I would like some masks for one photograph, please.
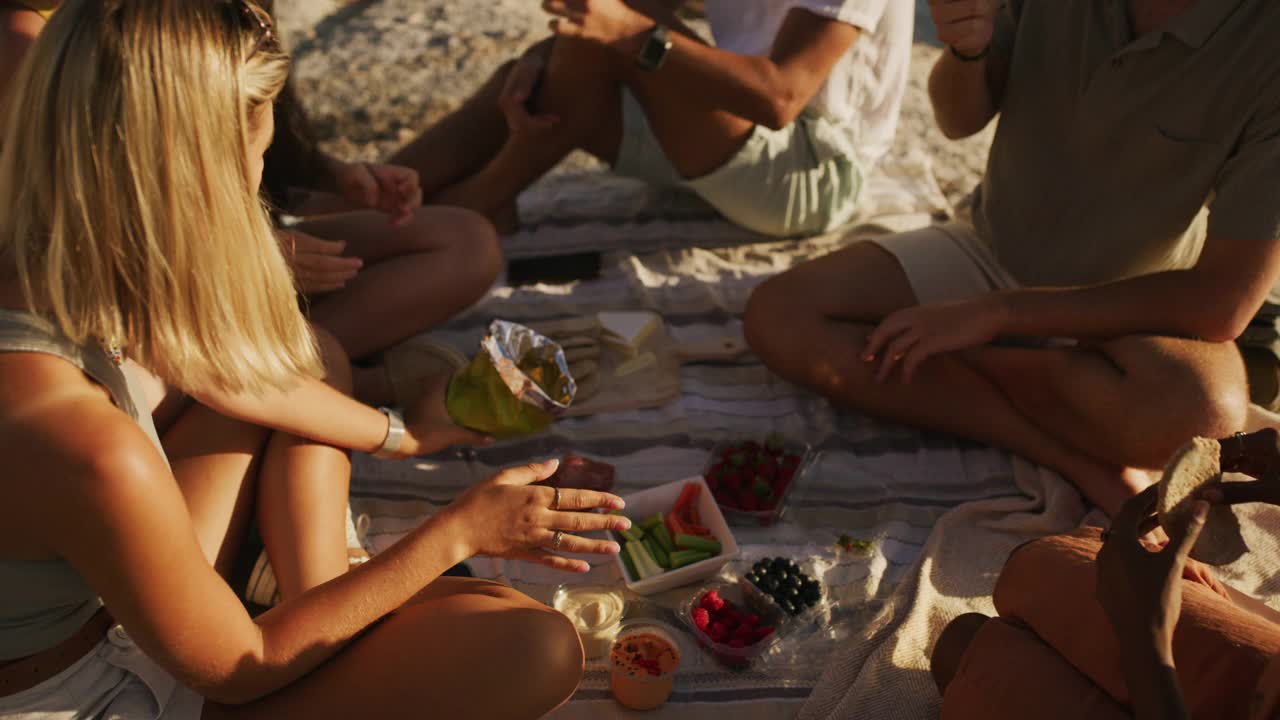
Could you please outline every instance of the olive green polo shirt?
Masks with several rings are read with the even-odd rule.
[[[1194,265],[1207,234],[1215,242],[1266,242],[1280,239],[1280,0],[1201,0],[1163,29],[1136,38],[1127,15],[1128,0],[1007,0],[998,18],[993,51],[1007,54],[1010,69],[986,174],[975,196],[973,215],[977,233],[1016,280],[1031,287],[1088,285]]]

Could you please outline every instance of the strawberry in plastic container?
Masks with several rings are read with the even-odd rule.
[[[750,514],[763,525],[770,525],[776,521],[783,501],[804,459],[804,450],[798,450],[780,434],[772,434],[762,443],[748,441],[719,446],[704,476],[718,504],[724,509]]]

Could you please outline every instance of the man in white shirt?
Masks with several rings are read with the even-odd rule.
[[[507,229],[514,226],[514,197],[574,149],[584,149],[611,165],[616,172],[658,185],[688,187],[736,224],[768,235],[789,236],[822,232],[841,226],[852,217],[864,176],[892,144],[908,72],[914,17],[911,4],[889,0],[706,0],[706,12],[716,46],[705,43],[675,16],[683,0],[545,0],[556,36],[502,69],[466,106],[400,152],[392,161],[418,168],[430,203],[462,205],[483,212]]]

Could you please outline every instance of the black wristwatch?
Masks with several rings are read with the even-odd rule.
[[[654,72],[661,68],[669,52],[673,45],[668,28],[661,24],[655,24],[639,54],[636,59],[638,67],[644,72]]]

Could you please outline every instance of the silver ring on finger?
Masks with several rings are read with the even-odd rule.
[[[552,550],[559,550],[562,544],[565,533],[560,530],[556,530],[553,535],[551,546]]]
[[[554,511],[559,511],[560,507],[561,491],[559,487],[553,487],[554,492],[553,499],[550,508]]]

